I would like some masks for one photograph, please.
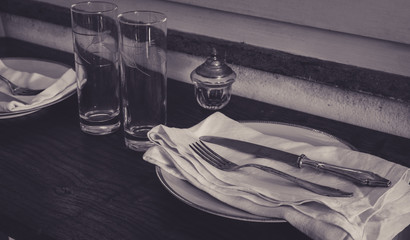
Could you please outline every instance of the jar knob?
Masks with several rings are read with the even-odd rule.
[[[201,76],[208,78],[223,78],[232,74],[233,70],[224,62],[226,61],[219,56],[218,56],[217,52],[215,48],[213,48],[212,53],[206,60],[206,61],[195,69],[196,73]]]

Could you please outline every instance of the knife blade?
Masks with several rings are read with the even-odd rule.
[[[313,168],[321,171],[339,176],[361,185],[376,187],[388,187],[391,185],[391,181],[382,177],[375,173],[368,171],[343,167],[309,159],[305,154],[298,155],[280,150],[256,144],[235,139],[212,136],[201,136],[200,140],[233,149],[244,153],[251,154],[257,157],[262,157],[286,163],[298,168],[307,167]]]

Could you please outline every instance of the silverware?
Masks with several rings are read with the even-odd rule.
[[[201,141],[189,144],[189,147],[203,159],[214,167],[224,171],[234,171],[246,167],[252,167],[257,168],[264,171],[281,177],[295,183],[301,187],[311,191],[318,194],[331,197],[349,197],[353,196],[353,193],[344,191],[326,186],[321,185],[304,180],[290,175],[273,168],[257,164],[250,164],[238,165],[224,158],[215,152],[207,146]]]
[[[4,76],[0,75],[0,80],[4,81],[8,86],[10,90],[13,95],[22,95],[27,96],[32,95],[36,95],[44,90],[45,89],[39,90],[35,90],[18,86],[13,83],[6,78]]]
[[[293,166],[301,168],[306,166],[342,177],[359,184],[362,185],[374,187],[389,187],[392,182],[372,172],[357,169],[347,168],[330,164],[309,159],[305,154],[297,155],[279,150],[255,144],[234,139],[209,136],[203,136],[199,138],[203,141],[216,144],[260,157],[264,157],[287,163]]]

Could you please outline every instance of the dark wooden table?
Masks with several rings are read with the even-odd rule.
[[[176,199],[162,186],[155,173],[154,166],[142,161],[142,154],[125,149],[122,131],[106,136],[93,136],[82,133],[79,126],[76,96],[27,116],[11,119],[0,120],[0,231],[19,240],[51,239],[58,240],[79,239],[95,240],[114,239],[180,239],[309,239],[288,223],[254,223],[228,219],[203,212],[187,205]],[[347,141],[361,151],[371,153],[397,163],[410,167],[410,140],[371,130],[239,97],[233,96],[228,106],[221,111],[228,116],[237,120],[259,120],[278,121],[303,125],[325,131]],[[168,125],[178,127],[190,127],[214,112],[204,110],[195,102],[191,85],[169,80]],[[73,66],[73,55],[9,39],[0,39],[0,56],[22,56],[54,60]]]

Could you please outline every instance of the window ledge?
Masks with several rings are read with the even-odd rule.
[[[258,39],[263,39],[262,35],[256,35],[238,37],[241,32],[232,35],[224,33],[230,25],[225,22],[217,25],[215,21],[239,18],[240,15],[224,14],[218,11],[203,9],[181,4],[159,1],[137,1],[139,7],[165,12],[169,17],[168,45],[169,49],[168,60],[169,77],[190,83],[189,74],[209,53],[209,46],[215,46],[225,50],[227,54],[227,61],[238,74],[238,80],[234,85],[234,94],[317,115],[410,138],[410,74],[390,69],[390,72],[376,67],[362,66],[353,60],[345,62],[334,59],[324,59],[307,52],[310,46],[305,44],[304,52],[295,51],[303,46],[295,44],[292,52],[282,48],[280,43],[272,47],[270,41],[254,42]],[[0,5],[0,11],[4,28],[4,36],[27,41],[72,53],[71,26],[69,8],[70,2],[61,0],[49,0],[41,2],[18,0],[8,0],[8,4]],[[367,39],[371,42],[376,42],[386,50],[385,54],[403,50],[403,55],[394,55],[405,63],[410,62],[407,58],[408,46],[400,44]],[[123,0],[120,9],[131,9],[130,0]],[[205,17],[195,19],[194,14],[201,16],[217,16],[211,20]],[[354,46],[354,36],[350,36],[352,41],[345,42],[346,46]],[[379,65],[388,65],[381,56]],[[290,35],[285,41],[297,41],[297,35],[294,40]],[[361,53],[372,50],[371,43],[369,48],[364,48]],[[265,20],[250,18],[257,23]]]

